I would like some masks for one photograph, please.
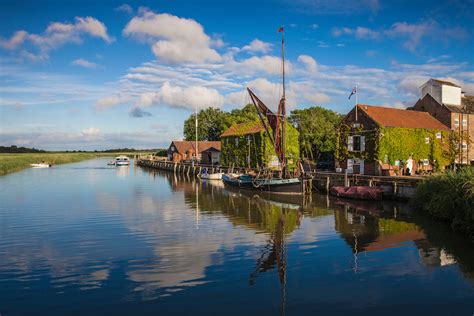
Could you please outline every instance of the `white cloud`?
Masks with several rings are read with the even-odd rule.
[[[125,3],[119,6],[120,7],[115,8],[116,11],[120,11],[128,14],[132,14],[133,12],[133,8],[129,5]]]
[[[172,86],[169,82],[165,82],[157,92],[146,92],[141,94],[137,102],[137,106],[146,107],[163,104],[175,108],[183,108],[192,109],[196,108],[200,109],[208,107],[221,107],[224,102],[224,98],[217,90],[200,86],[192,86],[188,87]]]
[[[87,137],[94,138],[100,135],[100,129],[94,127],[90,127],[87,129],[85,129],[81,131],[82,135],[83,135]]]
[[[97,63],[91,62],[87,60],[80,58],[81,59],[77,59],[71,62],[72,65],[80,66],[86,68],[94,69],[100,67]]]
[[[247,45],[242,48],[243,52],[244,51],[267,53],[272,50],[272,46],[274,46],[270,43],[265,42],[258,39],[255,39]]]
[[[316,73],[317,69],[317,64],[315,60],[310,56],[306,55],[301,55],[298,57],[298,61],[302,63],[307,71],[312,74]]]
[[[101,110],[116,106],[117,105],[122,104],[128,101],[129,99],[128,97],[123,95],[117,94],[118,95],[113,95],[104,97],[97,100],[95,105],[97,109]]]
[[[102,39],[105,43],[110,43],[114,40],[108,35],[106,26],[98,20],[92,17],[75,17],[75,23],[69,23],[55,22],[51,23],[41,35],[29,33],[25,31],[18,31],[14,33],[10,39],[6,39],[0,38],[0,47],[5,49],[12,50],[20,49],[27,42],[36,47],[37,51],[31,52],[24,48],[20,50],[19,55],[28,60],[33,61],[44,60],[49,58],[49,52],[67,43],[81,44],[85,35]]]
[[[266,56],[253,56],[249,58],[241,60],[230,59],[225,62],[225,68],[233,71],[237,73],[243,73],[250,74],[261,73],[263,72],[270,75],[277,75],[281,73],[282,69],[281,58],[274,56],[264,55]],[[288,61],[285,63],[286,71],[291,72],[292,68],[292,63]]]
[[[192,62],[197,63],[209,61],[214,62],[219,61],[221,58],[217,51],[211,48],[211,38],[205,33],[201,24],[191,19],[187,19],[164,13],[158,14],[144,9],[140,15],[135,17],[128,23],[123,32],[124,36],[129,36],[148,41],[152,46],[152,50],[156,57],[165,61],[174,63],[185,62]]]

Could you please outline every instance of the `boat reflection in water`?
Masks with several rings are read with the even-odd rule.
[[[137,314],[137,306],[147,306],[139,313],[154,315],[164,311],[169,315],[198,314],[253,315],[353,314],[400,314],[405,311],[418,314],[466,314],[474,309],[474,246],[448,227],[411,211],[407,205],[398,203],[349,201],[318,194],[310,196],[274,196],[253,191],[223,188],[219,184],[150,169],[130,167],[125,175],[104,167],[105,159],[79,163],[76,169],[58,165],[54,173],[39,173],[29,169],[0,179],[0,226],[0,295],[2,302],[0,314],[88,315],[104,313],[104,301],[108,312],[118,315]],[[51,192],[55,192],[55,199],[45,198]]]

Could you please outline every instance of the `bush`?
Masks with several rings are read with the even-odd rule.
[[[433,176],[427,179],[417,187],[417,190],[412,202],[416,207],[428,213],[434,217],[445,221],[449,223],[453,229],[465,232],[474,240],[474,168],[466,167],[456,172],[451,171],[441,175]]]

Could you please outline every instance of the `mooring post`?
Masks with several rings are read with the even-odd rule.
[[[326,178],[326,192],[329,192],[330,184],[330,180],[329,176],[327,177]]]
[[[174,173],[176,173],[177,166],[177,162],[175,162],[174,165]]]
[[[348,173],[347,169],[345,170],[344,179],[344,186],[347,187],[349,186]]]

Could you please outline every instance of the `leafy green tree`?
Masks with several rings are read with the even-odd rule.
[[[342,119],[342,116],[335,112],[321,107],[313,107],[301,110],[293,110],[289,117],[290,122],[299,130],[300,153],[301,157],[310,159],[313,161],[318,161],[322,156],[327,154],[331,155],[334,153],[336,141],[336,127]]]
[[[210,107],[202,110],[198,113],[198,140],[211,141],[220,140],[220,135],[232,125],[247,122],[255,121],[258,117],[256,110],[253,104],[249,104],[241,109],[235,109],[230,112],[225,112],[215,108]],[[193,114],[184,122],[183,133],[186,140],[195,140],[195,114]]]

